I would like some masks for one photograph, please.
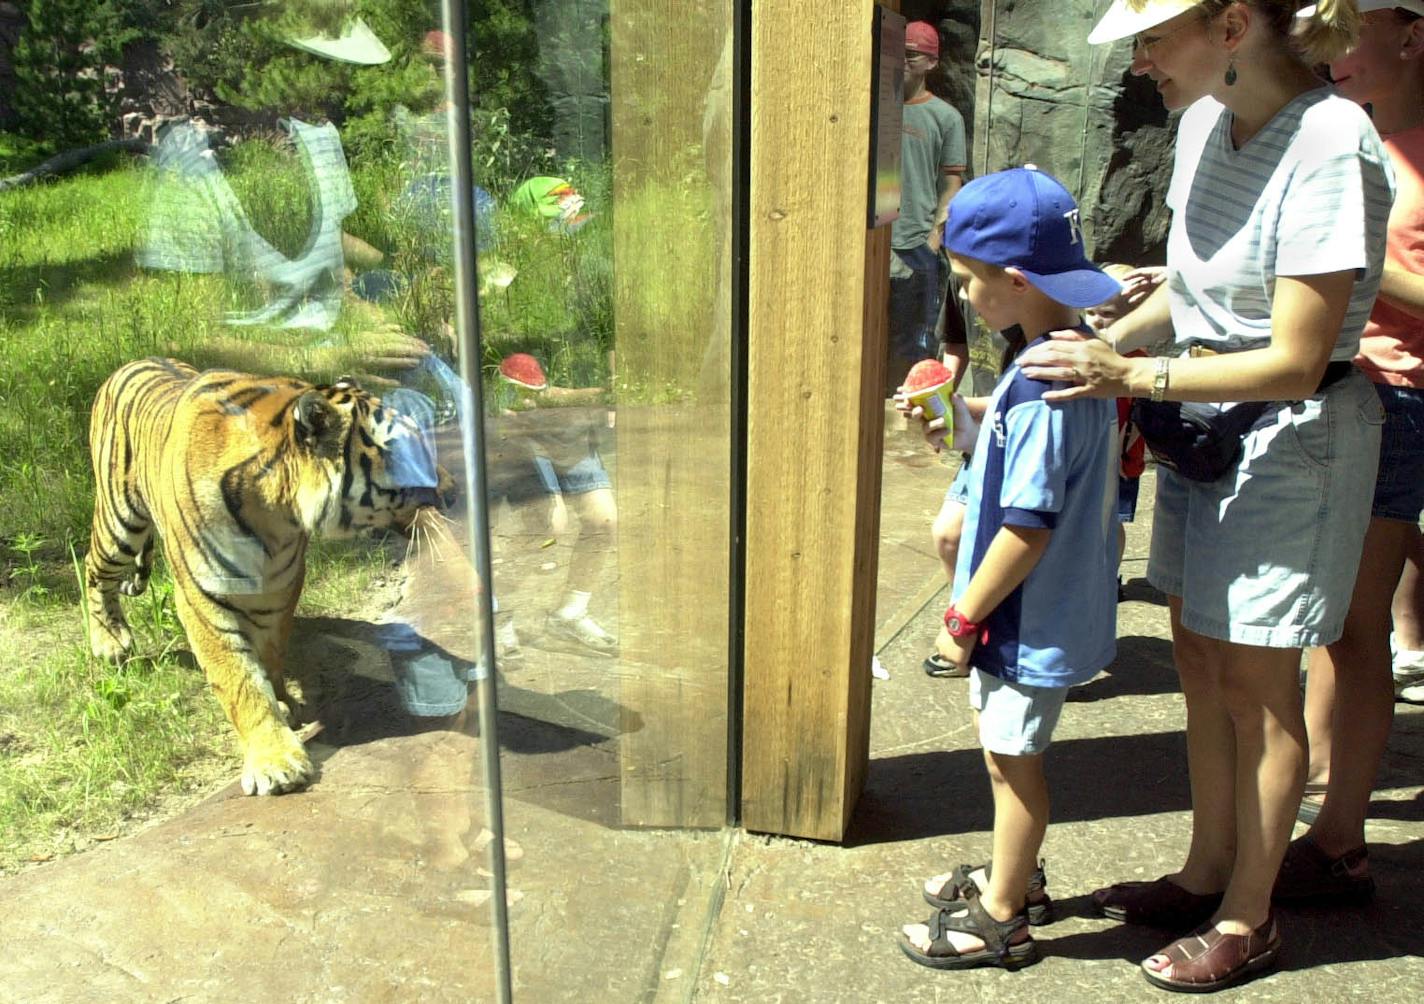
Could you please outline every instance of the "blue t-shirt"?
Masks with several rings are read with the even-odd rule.
[[[1115,401],[1106,398],[1047,403],[1041,396],[1055,385],[1025,378],[1015,362],[994,388],[970,466],[969,497],[955,579],[954,599],[957,603],[1001,527],[1006,525],[1052,529],[1047,549],[1027,577],[983,622],[989,636],[978,644],[970,661],[979,670],[1022,685],[1064,687],[1088,681],[1115,657],[1118,435]]]

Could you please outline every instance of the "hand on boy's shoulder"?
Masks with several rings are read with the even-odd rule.
[[[1084,397],[1097,398],[1131,396],[1126,380],[1125,359],[1103,341],[1078,330],[1059,330],[1050,333],[1049,338],[1027,349],[1018,359],[1021,371],[1026,378],[1064,385],[1045,392],[1043,398],[1050,401],[1071,400]]]

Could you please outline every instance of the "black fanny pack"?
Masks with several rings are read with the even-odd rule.
[[[1280,402],[1243,402],[1224,409],[1208,404],[1135,399],[1132,409],[1132,420],[1157,462],[1188,479],[1206,482],[1216,481],[1236,466],[1241,453],[1244,437],[1267,410],[1278,406]],[[1328,363],[1316,393],[1320,393],[1352,372],[1354,365],[1346,360]]]

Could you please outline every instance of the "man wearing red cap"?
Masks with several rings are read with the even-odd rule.
[[[967,161],[963,120],[957,109],[927,91],[925,80],[938,63],[939,41],[937,29],[926,21],[914,21],[906,26],[906,53],[901,164],[901,207],[891,233],[890,354],[886,377],[887,396],[893,395],[913,362],[937,353],[935,329],[940,305],[938,298],[946,277],[939,247],[949,200],[961,185]]]

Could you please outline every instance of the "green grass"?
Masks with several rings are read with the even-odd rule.
[[[140,656],[115,667],[87,656],[77,606],[77,585],[71,572],[68,582],[49,580],[44,602],[0,595],[4,639],[11,659],[0,677],[0,874],[84,846],[92,837],[110,834],[151,810],[160,798],[198,790],[235,774],[239,764],[227,727],[202,675],[181,650],[169,579],[157,575],[146,595],[127,604]]]
[[[52,155],[53,151],[48,145],[28,138],[9,133],[0,133],[0,176],[8,176],[19,173],[32,167]]]

